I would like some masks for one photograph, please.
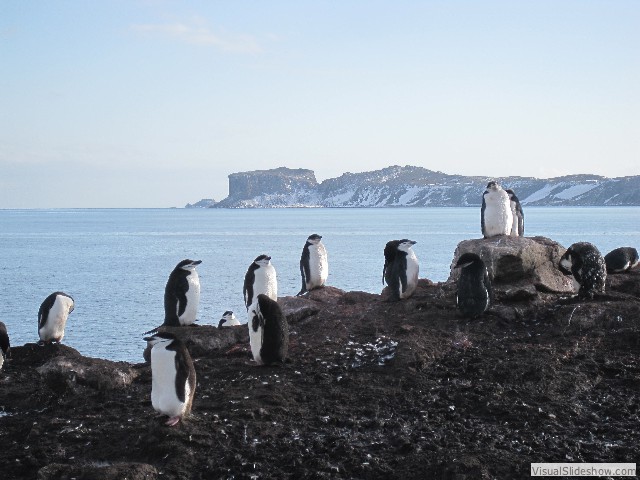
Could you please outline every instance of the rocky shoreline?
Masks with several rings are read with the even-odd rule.
[[[496,290],[496,304],[479,320],[463,319],[455,309],[455,283],[421,280],[412,299],[389,303],[384,295],[342,291],[329,286],[312,292],[308,298],[286,297],[279,299],[291,328],[290,362],[282,367],[256,367],[250,360],[246,325],[221,329],[205,326],[176,328],[194,357],[198,380],[192,416],[175,428],[165,427],[161,418],[156,418],[150,402],[151,373],[148,363],[131,364],[84,357],[68,345],[15,345],[0,375],[0,470],[3,479],[308,478],[530,478],[530,462],[638,462],[640,454],[640,271],[608,276],[606,293],[590,301],[578,301],[553,267],[563,249],[548,239],[477,240],[457,249],[483,248],[496,258],[491,264]]]

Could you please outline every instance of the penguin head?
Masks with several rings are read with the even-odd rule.
[[[196,260],[186,259],[182,261],[175,267],[188,271],[194,271],[197,266],[203,261],[199,260]]]
[[[225,311],[220,321],[219,320],[218,328],[219,328],[225,325],[226,323],[231,321],[235,319],[235,314],[231,311]]]
[[[474,264],[483,263],[480,257],[476,254],[467,252],[461,255],[456,264],[453,268],[465,268],[470,266]]]
[[[271,257],[263,254],[263,255],[258,256],[254,261],[254,263],[261,267],[268,266],[270,263]]]
[[[317,245],[321,240],[322,238],[323,237],[317,234],[313,234],[308,237],[307,242],[313,245]]]
[[[153,347],[159,344],[165,346],[165,347],[172,343],[176,339],[175,335],[167,332],[159,332],[149,337],[145,337],[144,340],[147,341],[149,346]]]
[[[410,250],[412,246],[416,244],[418,242],[406,239],[401,239],[403,240],[400,240],[397,248],[398,250],[406,252]]]
[[[573,258],[574,253],[570,247],[562,256],[559,263],[559,270],[565,275],[572,275],[572,271],[574,259]]]

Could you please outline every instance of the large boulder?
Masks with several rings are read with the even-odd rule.
[[[139,371],[126,362],[115,362],[76,355],[69,356],[59,355],[51,358],[36,369],[46,383],[55,391],[62,391],[66,389],[75,389],[76,385],[83,385],[104,392],[126,388],[139,376]]]
[[[238,344],[248,344],[249,340],[248,331],[246,324],[219,328],[206,325],[201,326],[197,325],[173,327],[167,326],[162,326],[157,329],[160,332],[168,332],[173,334],[185,343],[192,357],[205,357],[215,352],[229,349]],[[143,353],[144,360],[150,362],[150,349],[148,344]]]
[[[459,257],[465,253],[474,253],[480,256],[485,263],[495,288],[499,290],[506,290],[521,289],[522,291],[531,290],[533,295],[537,291],[560,293],[574,293],[574,287],[571,277],[564,276],[558,269],[558,263],[566,248],[554,241],[544,237],[523,237],[500,236],[491,238],[466,240],[459,243],[455,251],[450,274],[448,281],[456,281],[459,275],[459,270],[454,267]]]

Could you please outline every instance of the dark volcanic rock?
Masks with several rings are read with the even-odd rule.
[[[163,418],[156,418],[150,401],[151,375],[149,364],[126,365],[84,357],[66,345],[16,347],[0,373],[0,467],[2,479],[62,479],[163,478],[180,479],[247,478],[530,478],[530,462],[637,462],[640,437],[640,272],[633,272],[608,282],[606,294],[589,302],[533,288],[533,275],[518,285],[501,283],[501,295],[487,313],[475,320],[463,319],[455,308],[455,284],[420,280],[414,296],[401,302],[384,302],[380,296],[325,287],[306,296],[278,300],[291,321],[290,363],[277,367],[258,367],[250,360],[246,325],[219,330],[212,327],[184,327],[177,329],[193,350],[198,381],[192,415],[173,428],[165,427]],[[87,378],[92,370],[101,375],[108,370],[129,372],[131,381],[105,388],[105,382]]]

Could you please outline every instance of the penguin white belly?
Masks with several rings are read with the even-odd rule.
[[[256,299],[254,304],[250,307],[248,315],[248,321],[247,323],[249,331],[250,346],[253,357],[257,364],[261,365],[263,362],[260,353],[262,348],[263,336],[263,326],[258,325],[257,331],[254,331],[253,326],[253,319],[256,314],[255,310],[258,304]]]
[[[310,278],[307,280],[306,285],[307,290],[323,286],[325,283],[328,276],[328,266],[327,253],[324,245],[311,245],[309,248],[309,256]]]
[[[178,399],[176,391],[176,371],[175,360],[176,352],[167,350],[162,347],[154,347],[151,352],[152,376],[152,385],[151,398],[153,408],[160,413],[171,417],[180,416],[184,413],[186,402],[182,402]],[[189,398],[190,392],[187,380],[185,400]]]
[[[58,296],[48,313],[47,320],[44,325],[39,331],[40,340],[45,341],[56,340],[61,341],[64,336],[64,332],[70,308],[73,304],[73,302],[70,298],[62,296]]]
[[[406,288],[404,292],[400,291],[399,295],[401,299],[407,298],[411,296],[415,290],[417,286],[419,271],[419,265],[417,257],[413,251],[409,251],[407,255],[407,271],[406,269],[407,283]],[[399,286],[400,290],[402,290],[402,285]]]
[[[500,235],[510,235],[513,223],[513,216],[511,212],[510,201],[506,193],[502,192],[498,193],[490,192],[485,196],[485,202],[484,221],[486,236],[489,237]]]
[[[253,297],[253,301],[256,301],[258,294],[264,294],[273,300],[277,301],[277,281],[275,268],[269,264],[269,266],[263,267],[256,270],[255,275]]]
[[[188,325],[192,324],[196,321],[200,298],[200,292],[201,288],[198,273],[194,270],[187,278],[189,288],[186,294],[187,304],[184,313],[179,318],[179,323],[182,325]]]
[[[512,236],[519,236],[518,227],[519,220],[518,217],[515,207],[515,205],[512,205],[511,208],[512,220],[512,224],[510,234]]]

